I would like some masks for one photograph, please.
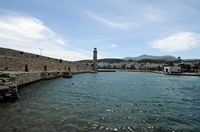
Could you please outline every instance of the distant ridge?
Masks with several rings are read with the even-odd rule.
[[[164,56],[160,56],[146,55],[145,54],[137,57],[126,57],[122,59],[127,60],[137,61],[144,60],[160,60],[169,61],[173,61],[177,60],[177,58],[173,56],[168,55]]]
[[[170,55],[160,56],[158,56],[148,55],[145,54],[137,57],[127,57],[120,59],[122,58],[110,58],[98,59],[99,64],[101,62],[115,63],[128,62],[126,61],[131,62],[135,62],[144,63],[148,62],[157,63],[162,63],[177,62],[178,60],[179,59],[175,57]],[[182,62],[191,62],[200,61],[200,59],[181,59]],[[81,60],[77,62],[91,63],[94,61],[91,60]]]
[[[126,61],[127,60],[115,58],[105,58],[103,59],[98,59],[98,62],[103,62],[114,63],[118,63]],[[87,63],[91,63],[94,61],[90,60],[81,60],[76,62],[81,62],[84,63],[82,62]]]

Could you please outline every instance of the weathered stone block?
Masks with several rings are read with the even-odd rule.
[[[9,86],[0,86],[0,90],[8,90],[9,88]]]

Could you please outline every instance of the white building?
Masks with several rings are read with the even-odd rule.
[[[111,69],[112,67],[112,66],[110,63],[106,62],[100,62],[99,64],[98,62],[98,67],[101,69]]]
[[[165,66],[164,69],[164,73],[180,73],[181,71],[181,67],[179,66]]]

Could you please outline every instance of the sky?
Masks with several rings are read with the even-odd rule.
[[[56,58],[75,61],[75,60],[92,59],[93,48],[98,48],[98,58],[121,58],[146,54],[151,55],[172,55],[176,57],[180,56],[182,58],[200,58],[200,0],[0,0],[0,47],[8,48],[39,54]]]

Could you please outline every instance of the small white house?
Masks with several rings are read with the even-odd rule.
[[[164,69],[164,73],[180,73],[181,71],[181,67],[179,66],[165,66]]]

